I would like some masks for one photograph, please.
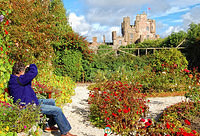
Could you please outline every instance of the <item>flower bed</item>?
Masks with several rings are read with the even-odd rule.
[[[160,119],[161,122],[167,122],[175,124],[178,124],[175,126],[179,126],[188,127],[184,130],[190,130],[188,131],[195,129],[199,134],[200,130],[200,126],[199,122],[200,118],[200,102],[193,102],[190,101],[186,102],[181,102],[177,104],[171,106],[164,111]]]
[[[90,112],[90,119],[93,124],[99,127],[103,128],[110,127],[112,131],[112,133],[116,134],[125,135],[135,135],[139,136],[144,135],[157,136],[197,136],[200,131],[200,125],[198,122],[200,119],[199,112],[200,106],[200,102],[182,102],[167,108],[157,122],[153,120],[144,118],[146,113],[148,112],[148,108],[146,104],[146,95],[141,93],[143,85],[137,84],[132,83],[128,84],[124,82],[116,81],[108,81],[106,82],[100,83],[89,86],[90,92],[89,96]]]
[[[113,132],[117,133],[118,134],[125,134],[127,135],[131,133],[137,129],[137,124],[139,123],[139,119],[144,116],[147,113],[148,109],[147,103],[145,97],[145,95],[141,93],[140,92],[141,85],[137,84],[135,85],[131,84],[123,83],[119,81],[109,81],[101,84],[96,85],[96,87],[91,88],[92,92],[91,90],[89,100],[91,115],[90,113],[90,118],[93,123],[94,124],[100,127],[106,128],[105,127],[106,125],[110,125]]]
[[[0,101],[0,121],[1,119],[0,126],[0,135],[6,135],[4,136],[11,135],[16,135],[17,133],[24,132],[28,132],[32,126],[38,126],[38,124],[40,121],[40,107],[37,107],[33,105],[28,105],[25,107],[20,106],[17,104],[12,104],[12,102],[8,103],[4,102],[5,101]],[[35,132],[33,133],[38,133],[36,132]],[[32,133],[31,131],[30,133]]]

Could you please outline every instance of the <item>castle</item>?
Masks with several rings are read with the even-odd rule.
[[[146,39],[158,39],[159,37],[159,35],[156,35],[156,27],[155,20],[149,19],[147,19],[147,14],[145,13],[141,14],[137,14],[136,19],[134,23],[134,25],[130,25],[130,17],[125,17],[124,16],[123,21],[121,24],[121,28],[122,36],[117,36],[117,32],[115,31],[112,32],[112,45],[117,46],[125,46],[129,44],[141,42],[145,40]],[[95,37],[93,37],[93,41],[91,45],[106,44],[105,41],[105,35],[103,38],[103,43],[97,43],[97,38]]]

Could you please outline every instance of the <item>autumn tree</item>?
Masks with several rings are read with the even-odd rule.
[[[72,30],[68,23],[68,20],[65,11],[64,7],[61,0],[52,0],[54,1],[46,0],[11,0],[7,3],[6,3],[11,10],[11,14],[9,16],[9,26],[7,30],[8,34],[10,38],[9,40],[12,44],[10,45],[12,49],[8,54],[15,60],[19,60],[24,62],[33,63],[39,63],[44,64],[44,62],[50,62],[55,55],[53,49],[53,45],[60,44],[59,38],[69,30],[70,31]]]

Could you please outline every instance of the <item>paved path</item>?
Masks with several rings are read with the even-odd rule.
[[[65,107],[64,105],[63,110],[72,127],[72,129],[70,132],[79,136],[102,136],[104,135],[104,131],[103,129],[99,129],[95,127],[90,124],[88,116],[89,112],[89,106],[87,102],[89,90],[88,91],[87,86],[82,86],[84,85],[80,86],[77,86],[75,90],[76,95],[74,96],[72,96],[72,103],[70,104],[65,104]],[[149,105],[150,109],[149,110],[150,112],[147,118],[156,118],[156,116],[160,114],[166,107],[179,102],[186,99],[182,96],[177,96],[175,97],[163,97],[149,98],[150,102]],[[49,134],[51,133],[43,133],[43,136],[60,136],[60,133],[56,132],[58,133]]]

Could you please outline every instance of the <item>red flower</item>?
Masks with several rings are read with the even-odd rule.
[[[2,52],[3,50],[2,46],[1,48],[0,48]]]
[[[170,126],[168,122],[167,122],[166,126],[168,130],[170,127]]]
[[[104,136],[107,136],[107,133],[105,133]]]
[[[6,36],[8,33],[6,29],[5,32]]]
[[[108,117],[105,119],[109,120],[111,118]]]
[[[121,99],[118,100],[121,101]]]
[[[91,95],[91,97],[94,97],[94,95]]]
[[[145,126],[147,127],[151,125],[149,122],[145,122]]]
[[[187,73],[191,72],[189,70],[185,69],[183,70]]]
[[[145,122],[145,119],[142,118],[140,121],[143,122]]]
[[[106,125],[106,127],[110,127],[111,129],[111,125]]]
[[[106,114],[109,112],[105,111]]]
[[[192,130],[192,133],[196,134],[197,132],[194,130]]]
[[[99,88],[94,88],[94,90],[99,90]]]
[[[138,114],[138,110],[136,113]]]
[[[5,25],[9,25],[9,21],[7,20],[5,24]]]
[[[10,48],[10,46],[7,47]]]
[[[146,110],[142,109],[142,113],[143,112]]]
[[[164,64],[161,64],[161,66],[164,66]]]
[[[115,118],[117,115],[118,114],[112,113],[112,114]]]
[[[128,113],[129,111],[126,109],[123,110],[124,113]]]
[[[186,118],[184,121],[187,125],[191,125],[191,124]]]
[[[121,112],[123,110],[119,109],[118,112]]]
[[[149,124],[151,125],[152,123],[151,119],[148,119]]]

